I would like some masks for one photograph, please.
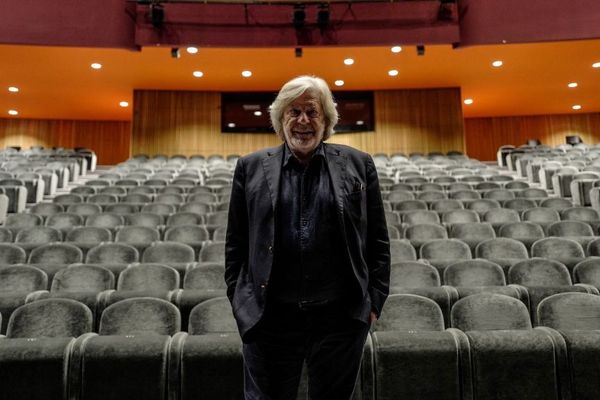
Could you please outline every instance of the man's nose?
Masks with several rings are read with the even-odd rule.
[[[300,123],[305,124],[309,123],[310,121],[310,119],[308,117],[307,112],[301,112],[300,116],[299,116],[297,121]]]

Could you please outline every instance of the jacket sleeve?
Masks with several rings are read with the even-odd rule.
[[[372,304],[372,311],[376,314],[378,318],[389,293],[390,273],[390,246],[384,208],[381,196],[377,172],[372,158],[369,156],[367,162],[366,170],[367,176],[367,262],[369,273],[369,282],[368,289]]]
[[[233,178],[230,202],[228,214],[228,219],[225,248],[225,280],[227,287],[227,296],[232,303],[239,274],[248,265],[248,218],[245,191],[245,171],[242,157],[237,162]]]

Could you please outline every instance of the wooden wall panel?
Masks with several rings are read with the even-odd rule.
[[[220,94],[215,92],[155,91],[140,90],[134,92],[134,112],[132,142],[132,153],[157,154],[202,154],[206,156],[212,154],[246,154],[262,148],[279,144],[280,140],[274,134],[242,134],[220,133]],[[371,153],[419,152],[458,150],[464,151],[463,120],[459,88],[442,89],[382,91],[375,92],[376,132],[370,132],[334,135],[329,141],[349,145]]]
[[[20,146],[25,149],[35,146],[72,148],[77,147],[85,147],[94,150],[98,156],[98,164],[105,165],[112,165],[123,161],[130,157],[131,137],[131,123],[127,121],[94,121],[60,120],[7,119],[0,119],[0,149],[9,146]]]
[[[585,143],[595,143],[600,142],[600,113],[549,115],[482,118],[470,118],[465,120],[465,137],[467,154],[471,157],[483,160],[495,160],[498,147],[509,144],[518,146],[526,143],[528,139],[538,139],[544,144],[552,146],[565,143],[565,136],[574,135],[580,136]]]

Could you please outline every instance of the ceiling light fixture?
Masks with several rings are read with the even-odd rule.
[[[570,88],[574,88],[578,87],[578,83],[574,82],[571,82],[566,85]]]
[[[502,66],[503,65],[503,61],[500,60],[496,60],[492,62],[492,66],[497,68]]]
[[[192,73],[194,77],[199,78],[203,77],[204,73],[201,71],[193,71],[193,73]]]
[[[596,62],[592,64],[592,67],[595,68],[600,68],[600,62]]]
[[[395,69],[393,69],[388,71],[388,75],[394,77],[398,75],[399,73],[399,71]]]
[[[98,63],[94,62],[96,63],[93,63],[89,66],[93,69],[98,70],[102,68],[102,64]]]
[[[472,98],[468,98],[464,100],[464,104],[466,105],[470,105],[473,104],[474,100]]]
[[[8,109],[8,114],[14,116],[18,115],[18,111],[16,110],[11,110],[13,109],[9,110]]]
[[[256,117],[262,116],[262,112],[260,111],[254,111],[254,116],[258,116]]]
[[[337,80],[333,83],[337,86],[342,86],[346,83],[342,80]]]
[[[235,128],[236,126],[236,124],[234,123],[229,123],[227,124],[228,128]]]
[[[241,74],[242,76],[247,78],[252,76],[252,72],[248,70],[243,70]]]
[[[120,103],[119,101],[119,106],[124,108],[129,106],[129,103],[126,101],[121,101]]]
[[[573,105],[572,108],[574,110],[578,110],[582,109],[582,106],[577,104],[578,105]]]
[[[15,93],[19,92],[19,88],[14,86],[10,86],[9,88],[8,86],[8,91],[14,93]]]
[[[402,51],[402,47],[400,46],[394,46],[391,48],[391,52],[394,53],[400,53]]]
[[[344,64],[350,66],[348,65],[353,65],[354,63],[354,59],[350,58],[346,58],[345,60],[344,58]]]
[[[193,54],[197,54],[199,50],[197,49],[199,48],[193,47],[187,47],[186,51],[188,52],[186,53]]]

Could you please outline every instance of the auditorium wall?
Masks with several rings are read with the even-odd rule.
[[[471,157],[483,160],[495,160],[498,147],[502,145],[511,144],[516,146],[524,144],[530,139],[538,139],[544,144],[554,146],[565,143],[565,136],[576,135],[580,136],[585,143],[594,144],[600,142],[600,113],[580,113],[575,114],[528,116],[499,117],[489,118],[471,118],[465,119],[465,138],[467,154]]]
[[[71,148],[78,147],[85,147],[94,150],[98,156],[98,164],[103,165],[112,165],[123,161],[130,157],[131,137],[131,123],[127,121],[96,121],[62,120],[7,119],[0,119],[0,149],[9,146],[20,146],[24,149],[28,149],[32,146],[42,146],[46,148],[57,147]]]
[[[273,134],[250,134],[220,133],[220,94],[215,92],[137,90],[134,94],[134,111],[132,133],[132,153],[154,154],[158,153],[171,154],[245,154],[264,147],[277,145],[281,141]],[[384,152],[426,152],[433,151],[464,150],[463,120],[460,93],[458,88],[381,91],[375,91],[375,132],[369,132],[334,135],[329,141],[349,145],[371,153]]]

